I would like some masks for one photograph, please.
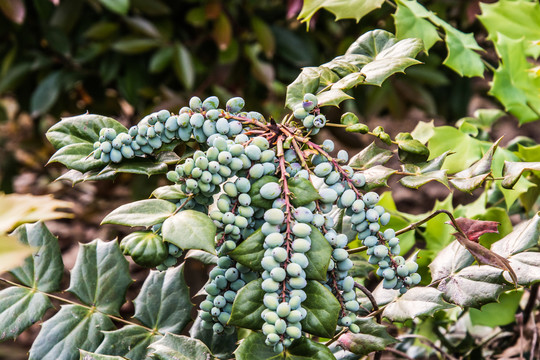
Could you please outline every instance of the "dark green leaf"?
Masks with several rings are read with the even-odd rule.
[[[99,2],[103,4],[109,10],[121,15],[126,15],[129,9],[130,4],[130,0],[99,0]]]
[[[251,26],[259,44],[261,43],[262,49],[267,57],[270,58],[274,55],[275,49],[275,41],[274,36],[269,25],[258,17],[251,16]]]
[[[93,145],[89,143],[78,143],[65,146],[61,148],[53,155],[49,161],[49,163],[58,162],[62,164],[68,168],[83,172],[103,167],[104,163],[98,159],[96,160],[92,154],[93,150]]]
[[[373,142],[365,148],[360,152],[351,158],[348,165],[355,168],[366,169],[378,165],[383,165],[392,158],[393,154],[390,150],[383,149],[375,145],[375,142]]]
[[[123,54],[132,55],[140,54],[151,50],[159,46],[160,46],[160,42],[154,39],[136,38],[126,38],[119,40],[112,45],[112,48],[116,51]]]
[[[234,351],[237,347],[236,343],[237,341],[237,334],[236,330],[231,334],[227,334],[227,336],[223,336],[222,334],[217,334],[211,329],[206,329],[202,326],[201,319],[198,315],[189,331],[192,338],[198,339],[205,343],[206,345],[211,351],[214,356],[220,359],[231,359]]]
[[[127,289],[132,280],[129,274],[129,264],[122,254],[116,241],[104,242],[99,239],[87,244],[81,244],[75,265],[71,272],[71,277],[70,286],[68,290],[74,294],[85,304],[90,306],[94,306],[100,311],[106,314],[119,315],[119,309],[124,302]]]
[[[374,265],[370,264],[362,255],[358,254],[350,254],[349,258],[353,263],[353,268],[349,271],[349,275],[354,277],[358,277],[365,278],[367,277],[369,273],[375,269]]]
[[[101,170],[99,173],[100,176],[109,177],[114,177],[118,173],[128,173],[145,175],[149,176],[159,174],[164,174],[169,170],[165,162],[155,161],[149,158],[134,158],[132,159],[123,159],[122,163],[114,164],[116,163],[111,163]]]
[[[190,53],[188,49],[183,45],[179,43],[175,43],[174,48],[174,52],[173,65],[174,71],[178,79],[186,89],[190,90],[193,86],[195,81],[195,71],[193,61]]]
[[[525,171],[540,171],[540,162],[513,162],[505,161],[504,163],[503,174],[504,178],[501,185],[505,188],[510,189],[514,186]]]
[[[83,350],[79,350],[80,352],[80,356],[79,360],[122,360],[126,358],[119,356],[106,355],[89,352]]]
[[[486,265],[477,266],[473,265],[465,268],[456,274],[442,280],[437,288],[445,294],[443,296],[445,300],[460,306],[476,307],[477,308],[487,303],[496,301],[499,295],[504,289],[504,285],[502,274],[502,270]]]
[[[38,116],[48,112],[58,98],[63,85],[62,80],[63,72],[59,71],[53,71],[46,78],[42,80],[32,94],[30,101],[30,110],[33,116]]]
[[[182,199],[187,197],[188,196],[181,191],[181,186],[179,185],[169,185],[167,186],[163,186],[158,188],[153,191],[151,195],[156,198],[166,200],[177,200]]]
[[[155,74],[160,73],[166,69],[171,63],[173,59],[174,55],[174,49],[171,47],[163,47],[154,53],[150,59],[149,68],[150,73]]]
[[[166,219],[171,217],[176,210],[176,205],[173,203],[165,200],[157,199],[147,199],[126,204],[121,206],[110,213],[103,219],[102,224],[116,224],[128,226],[152,226],[152,225],[164,222]]]
[[[146,279],[138,296],[134,301],[135,307],[135,317],[145,325],[162,333],[180,333],[187,323],[191,321],[191,317],[190,313],[193,306],[190,300],[189,289],[185,282],[184,275],[184,266],[183,264],[175,268],[171,268],[166,271],[151,271],[149,276]]]
[[[249,194],[252,200],[251,205],[267,209],[271,208],[273,201],[265,199],[261,196],[259,192],[263,185],[270,182],[279,182],[279,179],[273,176],[266,175],[254,182],[251,187]]]
[[[139,326],[133,325],[126,325],[120,329],[112,331],[103,331],[104,337],[103,341],[96,350],[96,353],[121,356],[130,359],[144,359],[147,353],[147,348],[152,342],[157,341],[160,337]]]
[[[58,239],[54,236],[42,222],[36,222],[38,223],[22,225],[16,229],[13,233],[21,243],[35,247],[32,257],[26,259],[24,265],[10,271],[23,284],[29,287],[45,292],[51,292],[59,290],[62,278],[64,266],[62,260]]]
[[[217,264],[217,260],[218,258],[217,256],[201,250],[194,250],[192,249],[187,252],[184,257],[186,260],[189,259],[194,259],[199,261],[207,265]]]
[[[163,241],[161,236],[151,231],[147,231],[143,232],[134,232],[121,239],[120,247],[124,254],[131,256],[134,262],[143,267],[154,267],[162,263],[167,258],[169,254],[167,245]]]
[[[320,195],[313,185],[309,180],[299,177],[288,178],[287,182],[289,187],[289,191],[292,193],[292,197],[291,201],[294,206],[297,207],[306,205],[315,200],[320,199]]]
[[[119,28],[119,24],[114,22],[102,21],[95,24],[88,28],[84,34],[85,37],[94,40],[99,40],[106,39],[114,35]]]
[[[367,318],[360,318],[355,321],[355,324],[359,326],[360,329],[359,333],[355,333],[347,332],[338,339],[339,344],[344,348],[358,355],[364,356],[374,351],[384,350],[389,345],[398,342],[395,338],[389,335],[386,329],[386,326],[376,323],[372,317]]]
[[[261,317],[262,311],[266,308],[263,302],[265,292],[261,289],[262,279],[258,279],[250,282],[246,285],[238,292],[233,304],[230,318],[228,324],[244,328],[255,330],[260,330],[265,321]]]
[[[199,340],[180,335],[175,335],[168,333],[160,340],[154,343],[149,346],[151,358],[159,360],[208,360],[212,355],[209,349]]]
[[[306,278],[321,281],[325,281],[333,249],[327,240],[318,229],[310,225],[312,230],[310,237],[311,241],[312,241],[310,250],[305,254],[309,260],[308,267],[305,268]]]
[[[59,122],[51,127],[47,132],[46,135],[48,139],[57,150],[67,145],[81,143],[90,143],[92,144],[99,140],[99,133],[101,129],[107,127],[115,129],[117,133],[123,132],[127,132],[127,129],[117,121],[113,119],[99,115],[89,114],[85,114],[77,116],[64,118]]]
[[[429,152],[428,148],[419,141],[414,139],[410,140],[398,140],[398,153],[399,157],[402,162],[417,163],[421,163],[426,161],[429,157]]]
[[[452,307],[453,306],[443,301],[443,296],[442,292],[434,288],[428,287],[414,287],[408,291],[394,302],[388,304],[384,310],[383,315],[392,321],[398,321],[402,322],[409,319],[415,319],[419,317],[433,315],[436,311]]]
[[[65,305],[51,318],[44,322],[40,332],[32,345],[29,355],[29,359],[52,359],[75,360],[79,360],[79,349],[90,351],[95,351],[102,340],[104,336],[101,331],[105,331],[115,329],[112,321],[105,315],[77,305]]]
[[[48,308],[53,307],[48,297],[39,292],[35,292],[29,289],[14,287],[10,287],[0,291],[0,327],[2,331],[0,334],[0,341],[14,339],[21,333],[42,318]]]
[[[263,247],[265,236],[260,229],[258,229],[246,239],[237,246],[229,255],[231,258],[255,271],[260,272],[264,270],[261,265],[261,261],[264,256],[265,249]]]
[[[338,301],[329,290],[320,283],[310,279],[304,289],[307,295],[307,299],[302,303],[302,307],[307,310],[307,317],[301,322],[302,326],[302,330],[314,335],[324,337],[331,338],[335,333],[340,309],[341,309],[340,305]]]
[[[216,227],[211,219],[206,214],[192,210],[184,210],[171,217],[164,221],[162,228],[162,235],[164,240],[173,244],[183,249],[199,249],[214,254],[216,253],[215,246]]]
[[[134,32],[139,33],[142,35],[158,39],[162,37],[157,27],[150,21],[143,17],[134,16],[132,17],[126,17],[123,19],[130,29]]]

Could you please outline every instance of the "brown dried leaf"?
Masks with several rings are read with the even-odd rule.
[[[480,236],[486,233],[498,233],[498,228],[499,223],[494,221],[488,221],[476,220],[465,218],[457,218],[456,223],[467,236],[469,240],[477,242]],[[450,221],[449,224],[453,225]]]

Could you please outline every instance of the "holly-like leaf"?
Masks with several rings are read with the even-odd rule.
[[[502,182],[502,186],[507,189],[513,188],[514,186],[525,171],[540,171],[540,162],[514,162],[504,161],[503,174],[504,178]]]
[[[110,213],[103,219],[102,224],[116,224],[128,226],[150,226],[163,222],[173,214],[176,210],[176,205],[173,203],[165,200],[157,199],[147,199],[126,204],[121,206]]]
[[[122,360],[126,358],[120,356],[106,355],[90,352],[82,350],[78,350],[80,351],[80,355],[79,360]]]
[[[64,305],[55,315],[44,323],[39,334],[33,343],[29,353],[29,359],[41,359],[45,360],[52,359],[79,360],[79,349],[92,352],[96,350],[104,336],[102,332],[114,329],[114,326],[110,318],[100,312],[93,311],[78,305]]]
[[[365,190],[369,190],[373,189],[377,187],[387,186],[388,178],[392,175],[398,171],[381,165],[377,165],[363,171],[366,180],[366,184],[364,187]]]
[[[56,149],[59,149],[67,145],[76,144],[88,143],[92,144],[99,140],[99,133],[101,129],[106,127],[115,129],[117,133],[123,132],[127,132],[127,129],[117,121],[113,119],[99,115],[89,114],[84,114],[77,116],[64,118],[59,122],[51,127],[46,134],[47,138]]]
[[[512,268],[515,272],[517,277],[517,284],[525,286],[529,286],[533,283],[540,281],[540,253],[536,252],[523,252],[513,255],[508,258],[510,264]],[[505,273],[503,275],[508,282],[513,281],[513,279]]]
[[[540,237],[540,213],[537,213],[532,219],[523,222],[515,226],[512,232],[504,237],[504,238],[492,244],[491,249],[494,252],[504,257],[508,257],[515,254],[522,252],[538,244]]]
[[[392,158],[393,154],[390,150],[383,149],[375,145],[375,142],[373,142],[365,148],[360,152],[352,157],[349,162],[348,165],[352,167],[362,169],[362,170],[370,168],[377,165],[383,165],[387,162]]]
[[[338,342],[342,348],[351,352],[357,355],[363,356],[375,351],[384,350],[389,345],[398,342],[395,338],[389,335],[385,326],[376,323],[372,317],[367,318],[358,318],[354,323],[359,326],[360,330],[358,333],[347,332],[339,337]]]
[[[181,185],[167,185],[169,186],[165,186],[159,187],[153,191],[151,195],[156,198],[158,199],[169,200],[174,200],[186,198],[187,196],[181,189]]]
[[[453,306],[443,301],[443,296],[442,292],[434,288],[428,287],[415,287],[412,288],[394,302],[388,304],[384,310],[383,315],[392,321],[398,321],[402,322],[406,320],[424,316],[432,316],[436,311],[452,307]]]
[[[309,22],[316,12],[323,8],[333,13],[336,17],[336,21],[342,19],[350,18],[354,19],[358,22],[364,16],[374,10],[381,7],[384,2],[383,0],[337,0],[305,0],[302,9],[298,17],[302,22]]]
[[[130,359],[144,359],[148,352],[147,347],[152,343],[158,340],[161,337],[153,334],[147,330],[139,326],[133,325],[126,325],[120,329],[111,331],[103,331],[104,337],[103,341],[96,350],[97,354],[115,355]]]
[[[149,346],[149,353],[151,358],[159,360],[208,360],[212,355],[209,349],[199,340],[190,338],[186,336],[167,333],[163,338]]]
[[[48,297],[39,292],[35,292],[29,289],[14,287],[9,287],[0,291],[0,327],[2,331],[0,334],[0,341],[14,339],[25,330],[43,317],[45,313],[52,305]]]
[[[465,268],[456,274],[442,280],[437,288],[444,293],[443,297],[447,301],[457,305],[477,308],[487,303],[495,301],[504,289],[502,274],[502,270],[487,265],[471,266]]]
[[[334,334],[336,329],[339,312],[341,308],[339,302],[331,292],[318,281],[310,280],[304,289],[307,295],[306,300],[302,303],[302,307],[306,309],[307,313],[305,319],[301,321],[302,326],[302,330],[314,335],[324,337],[331,338]]]
[[[296,207],[303,206],[315,200],[320,199],[320,195],[313,185],[309,180],[299,177],[295,177],[287,179],[289,190],[292,194],[291,203]]]
[[[264,323],[264,321],[261,316],[262,311],[266,308],[263,302],[265,292],[261,289],[262,279],[258,279],[248,283],[238,292],[233,304],[230,318],[227,324],[259,331]]]
[[[417,38],[422,39],[425,51],[428,51],[437,41],[441,40],[437,32],[437,28],[427,19],[431,13],[415,0],[399,0],[397,3],[397,9],[393,16],[395,20],[396,36],[398,39],[413,38]]]
[[[191,321],[191,317],[190,313],[193,306],[190,300],[189,289],[185,282],[184,275],[184,264],[177,267],[168,269],[167,271],[151,271],[149,276],[147,277],[137,298],[133,301],[135,305],[135,313],[134,317],[146,326],[150,328],[155,329],[161,333],[180,333],[187,323]]]
[[[344,101],[353,98],[347,94],[343,91],[339,89],[331,89],[318,94],[317,97],[318,103],[320,107],[325,106],[332,106],[339,107],[339,104]]]
[[[249,194],[252,200],[251,205],[267,209],[271,208],[273,201],[265,199],[260,195],[260,190],[266,183],[274,182],[278,183],[279,179],[273,176],[266,175],[262,177],[253,183],[249,192]]]
[[[143,267],[154,267],[162,263],[166,259],[169,254],[167,245],[163,241],[161,236],[151,231],[146,231],[144,232],[134,232],[126,236],[120,243],[120,247],[124,254],[131,256],[134,262]]]
[[[484,305],[479,309],[468,309],[472,325],[478,325],[494,327],[507,325],[514,322],[516,319],[516,312],[519,308],[519,304],[523,294],[522,289],[501,294],[497,302]]]
[[[232,334],[228,333],[226,337],[221,334],[217,334],[211,329],[207,329],[202,326],[202,319],[198,315],[189,331],[192,338],[201,340],[211,351],[216,358],[223,359],[231,359],[234,351],[237,347],[236,343],[237,341],[237,334],[236,327]]]
[[[32,256],[26,259],[21,267],[11,270],[11,272],[22,284],[34,289],[45,292],[59,291],[62,278],[64,266],[62,260],[58,239],[54,236],[42,222],[37,222],[39,223],[22,225],[15,230],[13,234],[23,244],[33,247]]]
[[[456,240],[439,252],[429,266],[431,273],[432,281],[436,281],[447,277],[474,263],[474,258],[468,250]]]
[[[233,251],[229,253],[229,256],[235,260],[243,265],[248,267],[253,270],[258,272],[262,272],[264,270],[261,265],[261,261],[264,256],[265,249],[263,247],[265,236],[259,229],[239,244]]]
[[[305,253],[309,261],[308,267],[305,268],[306,278],[321,281],[325,281],[329,264],[330,262],[333,249],[327,240],[318,229],[311,225],[310,224],[312,230],[310,235],[311,243],[311,247],[309,251]]]
[[[75,265],[71,273],[70,286],[68,290],[74,294],[85,304],[90,306],[94,306],[102,313],[114,315],[119,315],[120,306],[124,303],[127,288],[132,281],[129,274],[129,264],[122,254],[116,241],[106,242],[97,239],[90,243],[86,244],[81,244]]]
[[[212,254],[216,254],[214,241],[216,233],[216,227],[212,220],[206,214],[193,210],[184,210],[171,217],[164,221],[162,228],[162,235],[164,240],[173,244],[182,249],[197,249],[206,251]]]
[[[302,71],[298,77],[290,84],[287,87],[286,102],[286,106],[291,109],[294,109],[294,107],[302,103],[304,95],[307,93],[315,94],[319,86],[319,73],[316,67],[307,67],[302,69]]]
[[[116,164],[114,163],[110,163],[99,172],[99,175],[112,178],[119,173],[127,173],[145,175],[149,176],[166,173],[168,170],[167,164],[161,161],[157,161],[150,158],[134,158],[132,159],[123,159],[121,163]]]
[[[196,250],[192,249],[187,252],[184,257],[186,259],[194,259],[199,261],[204,264],[208,265],[217,264],[218,257],[217,256],[201,250]]]
[[[78,171],[83,172],[103,167],[105,165],[100,159],[96,160],[91,154],[93,151],[93,145],[89,143],[79,143],[67,145],[59,149],[51,158],[48,163],[57,162],[61,163],[69,169],[74,169]]]
[[[428,148],[419,141],[415,139],[405,139],[401,140],[397,140],[398,149],[398,153],[399,157],[402,162],[413,163],[421,163],[426,161],[429,157],[429,152]]]
[[[499,223],[494,221],[473,220],[473,219],[464,218],[460,218],[454,219],[461,230],[462,230],[469,240],[473,241],[478,242],[479,237],[487,233],[498,233],[498,227]],[[453,222],[448,222],[446,223],[453,226]]]
[[[402,185],[411,188],[417,189],[422,186],[432,181],[436,181],[441,183],[449,189],[448,179],[446,174],[447,170],[437,170],[433,171],[423,174],[413,175],[409,175],[404,177],[399,180]]]
[[[265,345],[265,336],[261,333],[253,332],[243,341],[235,352],[236,359],[239,360],[304,360],[308,359],[313,360],[335,360],[335,358],[330,350],[326,346],[303,337],[294,341],[289,348],[282,353],[275,353],[272,347]]]

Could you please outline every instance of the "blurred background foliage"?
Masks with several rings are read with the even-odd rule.
[[[53,150],[44,142],[43,132],[61,117],[86,112],[103,114],[117,118],[126,125],[133,124],[143,115],[155,109],[166,108],[176,112],[191,95],[206,96],[215,94],[224,99],[232,95],[243,95],[251,109],[278,117],[284,113],[285,87],[297,77],[301,67],[321,64],[342,53],[361,33],[376,28],[394,31],[394,7],[386,3],[357,22],[352,19],[336,22],[333,14],[323,10],[310,17],[308,33],[305,25],[296,19],[303,6],[302,0],[277,1],[231,0],[182,1],[106,0],[5,0],[0,3],[0,144],[5,151],[0,160],[0,190],[13,192],[13,176],[27,168],[39,169]],[[421,110],[422,117],[436,116],[452,122],[467,114],[470,103],[485,95],[489,88],[485,80],[478,78],[463,78],[448,68],[440,66],[446,55],[445,43],[439,42],[419,58],[427,64],[409,69],[406,76],[395,76],[381,87],[360,87],[354,90],[357,101],[344,103],[346,110],[353,110],[365,118],[389,114],[398,123],[412,108]],[[477,32],[480,44],[486,37],[481,25],[475,18],[480,6],[474,1],[429,1],[424,4],[458,29]]]

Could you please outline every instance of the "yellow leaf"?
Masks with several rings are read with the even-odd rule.
[[[33,248],[29,246],[21,244],[15,237],[11,236],[5,235],[0,235],[0,273],[7,271],[21,265],[25,258],[32,254]]]

